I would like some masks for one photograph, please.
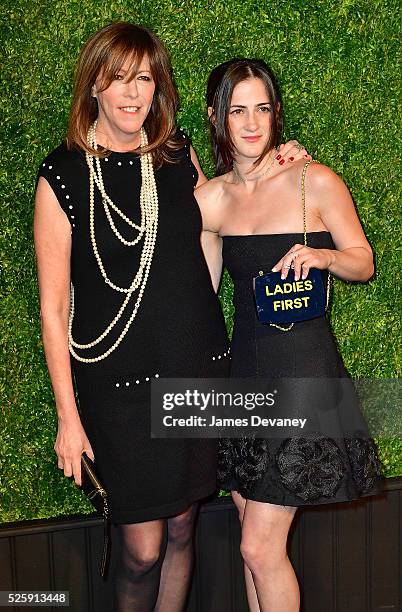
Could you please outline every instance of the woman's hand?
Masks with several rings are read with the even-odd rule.
[[[307,162],[312,160],[311,156],[303,146],[299,144],[297,140],[291,140],[286,143],[279,146],[275,160],[277,160],[280,166],[287,162],[292,162],[297,161],[304,158]]]
[[[329,249],[317,249],[305,246],[301,244],[295,244],[275,265],[272,269],[272,272],[281,271],[281,278],[286,279],[290,268],[294,269],[294,280],[305,279],[308,275],[310,268],[316,268],[321,270],[329,268],[333,260],[333,252]]]
[[[57,435],[54,448],[58,458],[58,468],[64,469],[64,475],[68,477],[73,476],[76,484],[81,487],[81,456],[84,451],[94,462],[95,460],[93,451],[84,429],[79,418],[74,418],[66,421],[59,419]]]

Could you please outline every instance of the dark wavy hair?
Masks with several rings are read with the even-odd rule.
[[[175,119],[178,103],[178,98],[172,75],[172,70],[169,56],[164,46],[157,36],[147,28],[127,22],[114,22],[94,34],[85,44],[81,51],[77,66],[67,136],[67,144],[69,148],[77,147],[94,155],[105,156],[108,151],[94,152],[87,144],[87,131],[98,115],[97,103],[90,93],[99,74],[102,78],[102,90],[107,89],[127,59],[134,63],[130,77],[134,77],[144,55],[148,55],[151,70],[156,86],[153,101],[144,125],[148,138],[149,146],[143,151],[152,153],[155,164],[159,166],[166,162],[172,162],[174,157],[173,152],[184,145],[175,140]]]
[[[208,79],[206,99],[207,106],[213,108],[209,123],[217,175],[225,174],[232,169],[234,154],[234,147],[228,125],[228,119],[233,92],[236,85],[245,80],[252,78],[258,78],[262,80],[265,86],[272,112],[271,134],[266,146],[259,159],[255,161],[254,166],[258,165],[268,151],[280,143],[283,126],[283,118],[282,105],[279,88],[274,74],[264,61],[259,59],[236,58],[219,65],[213,69]]]

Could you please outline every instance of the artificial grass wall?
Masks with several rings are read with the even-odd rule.
[[[2,219],[3,308],[0,325],[4,358],[3,362],[0,455],[0,522],[90,511],[91,507],[72,482],[57,468],[53,449],[57,420],[40,338],[38,299],[32,238],[33,192],[37,167],[44,156],[61,141],[66,126],[74,66],[81,45],[94,32],[111,21],[126,20],[149,26],[164,40],[171,53],[181,100],[179,123],[193,136],[193,143],[209,177],[213,172],[205,121],[204,93],[207,74],[216,64],[235,56],[261,57],[267,61],[278,75],[285,105],[287,138],[298,138],[317,159],[339,172],[352,191],[364,228],[376,254],[376,278],[364,286],[336,282],[332,321],[347,366],[352,376],[388,378],[397,376],[399,327],[397,270],[398,250],[397,120],[398,44],[398,3],[391,0],[307,0],[291,1],[253,0],[207,2],[190,0],[112,0],[108,2],[65,0],[3,0],[0,36],[2,67],[0,73],[2,162],[0,168]],[[396,413],[386,415],[379,445],[387,476],[402,474],[401,440],[393,436]],[[230,324],[230,287],[226,279],[221,298]]]

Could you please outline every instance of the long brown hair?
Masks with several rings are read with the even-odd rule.
[[[271,108],[272,118],[270,137],[260,157],[254,163],[255,167],[260,163],[268,151],[279,144],[283,127],[283,115],[279,89],[276,79],[272,71],[263,60],[255,59],[241,59],[237,58],[220,64],[212,70],[208,79],[206,96],[207,106],[212,108],[212,114],[209,122],[217,175],[225,174],[233,168],[234,146],[230,136],[228,119],[233,92],[236,85],[243,81],[254,77],[261,79],[265,86]]]
[[[96,152],[87,145],[88,129],[98,116],[97,100],[92,96],[92,88],[97,78],[101,75],[103,90],[107,89],[127,59],[133,63],[130,77],[134,78],[143,57],[148,56],[151,72],[156,85],[153,101],[144,125],[148,138],[149,146],[143,151],[152,153],[155,165],[159,166],[164,162],[174,162],[172,153],[183,146],[184,142],[175,140],[175,119],[178,103],[178,97],[173,81],[170,60],[165,47],[156,35],[146,28],[126,22],[116,22],[110,24],[93,35],[82,48],[77,66],[66,141],[69,149],[77,147],[94,155],[102,156],[107,155],[108,151]]]

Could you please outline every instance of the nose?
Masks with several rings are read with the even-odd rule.
[[[126,83],[126,86],[125,95],[134,98],[138,97],[138,86],[137,79],[135,78],[130,81],[131,82]]]
[[[245,128],[249,131],[255,132],[258,128],[258,124],[256,114],[252,112],[247,115],[246,122]]]

